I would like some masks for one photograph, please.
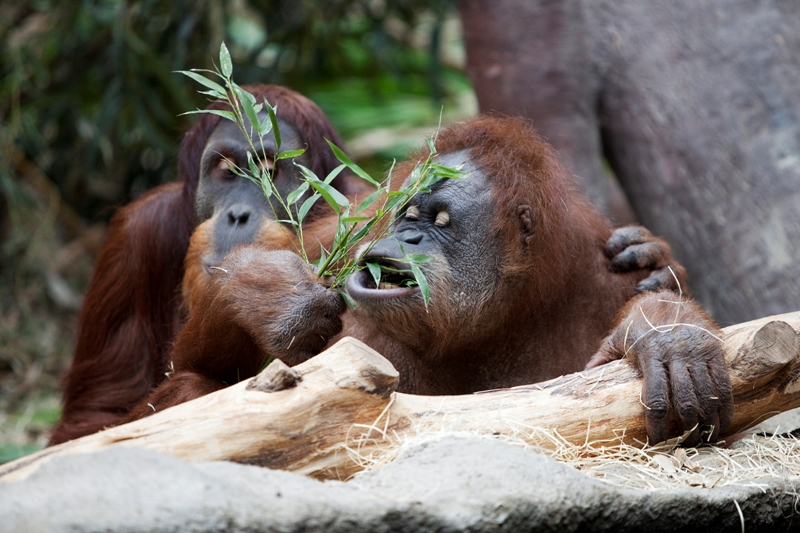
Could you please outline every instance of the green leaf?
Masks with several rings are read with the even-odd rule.
[[[412,253],[407,255],[403,260],[411,263],[422,264],[430,262],[434,259],[428,255],[417,253]]]
[[[290,150],[278,153],[275,158],[275,160],[279,160],[292,158],[297,157],[301,155],[305,152],[305,149],[298,149],[296,150]]]
[[[367,262],[366,265],[375,283],[376,287],[380,287],[381,270],[381,266],[375,263]]]
[[[228,169],[237,176],[250,178],[252,180],[257,181],[258,174],[256,172],[255,176],[252,176],[247,172],[242,169],[231,160],[227,158],[223,158],[228,164]]]
[[[217,71],[208,69],[192,68],[194,69],[189,69],[193,72],[204,72],[215,75],[221,78],[224,77]]]
[[[324,264],[326,263],[328,255],[327,251],[324,246],[320,245],[321,250],[320,255],[320,259],[317,261],[316,266],[321,269]],[[324,277],[326,273],[323,271],[319,271],[317,276]]]
[[[390,186],[393,173],[394,170],[396,165],[396,159],[393,159],[390,167],[385,178],[381,181],[381,186],[386,186],[384,187],[388,190]]]
[[[361,202],[360,203],[355,211],[358,213],[368,208],[380,197],[382,192],[385,192],[384,189],[378,189]]]
[[[268,199],[272,197],[273,191],[271,180],[269,179],[269,175],[267,171],[262,172],[260,182],[263,194]]]
[[[413,188],[415,184],[419,181],[422,174],[422,170],[423,170],[421,165],[416,165],[410,174],[408,178],[408,183],[410,184],[407,189]]]
[[[422,294],[424,303],[427,310],[430,298],[430,289],[427,280],[424,275],[421,268],[415,263],[411,263],[410,266],[413,274],[416,280]]]
[[[298,211],[298,221],[302,222],[305,218],[311,208],[315,203],[321,196],[320,194],[315,194],[305,200],[301,206]]]
[[[286,201],[287,205],[292,205],[296,203],[309,188],[308,182],[304,182],[294,190],[287,195]]]
[[[217,91],[209,90],[208,91],[198,90],[198,93],[204,95],[209,96],[216,99],[224,99],[225,97],[224,95],[220,96],[220,95]]]
[[[379,220],[378,218],[372,218],[369,222],[352,235],[349,240],[351,244],[349,248],[361,241],[372,229]]]
[[[450,167],[442,165],[438,163],[431,163],[431,172],[436,174],[444,178],[451,179],[459,179],[463,178],[466,174],[465,172],[456,167]]]
[[[385,265],[381,265],[381,271],[383,272],[398,273],[406,273],[411,271],[408,269],[400,269],[389,267]]]
[[[339,214],[339,218],[337,221],[337,225],[336,232],[334,238],[334,243],[331,251],[332,255],[345,241],[347,230],[346,225],[340,223],[342,216],[346,216],[349,214],[340,212]],[[335,210],[338,208],[332,206]]]
[[[386,212],[390,212],[394,210],[398,205],[403,204],[408,201],[408,197],[404,194],[401,196],[392,196],[388,198],[386,203],[384,207]]]
[[[201,75],[194,72],[188,71],[176,71],[187,76],[199,83],[212,90],[215,96],[221,99],[226,99],[227,95],[226,90],[222,86],[215,82]]]
[[[327,138],[326,141],[331,148],[334,154],[338,160],[352,170],[358,176],[372,184],[378,187],[380,184],[365,171],[351,160],[347,154],[329,140]]]
[[[312,170],[308,168],[303,165],[296,162],[292,162],[296,167],[300,168],[301,172],[306,179],[307,180],[316,182],[321,181]]]
[[[276,146],[276,152],[280,150],[281,142],[281,136],[276,114],[277,112],[277,106],[273,106],[267,105],[267,109],[269,118],[272,125]]]
[[[323,181],[326,183],[331,183],[340,172],[345,168],[347,168],[347,165],[343,164],[338,166],[329,173]]]
[[[238,98],[244,112],[251,124],[253,128],[259,127],[260,123],[252,101],[247,97],[252,95],[237,85],[234,85],[234,90]]]
[[[223,40],[220,47],[219,57],[220,61],[220,66],[222,73],[226,78],[230,78],[232,74],[232,63],[230,54]]]
[[[256,97],[252,94],[249,92],[244,90],[240,87],[239,87],[242,91],[245,96],[246,99],[252,103],[254,107],[256,106],[257,102]]]
[[[197,114],[211,114],[220,116],[227,119],[235,122],[235,117],[233,113],[229,111],[218,110],[210,109],[205,109],[201,110],[198,110],[182,113],[178,116]]]
[[[429,191],[431,186],[445,179],[457,179],[461,177],[455,170],[437,164],[436,166],[432,165],[427,173],[421,181],[420,187],[420,191]]]
[[[260,177],[261,173],[258,167],[255,162],[251,152],[247,152],[248,167],[250,171],[254,177]]]
[[[355,310],[357,308],[357,304],[356,303],[348,293],[341,289],[339,289],[339,294],[340,294],[347,305],[351,310]]]
[[[311,181],[307,181],[325,200],[334,210],[335,212],[340,213],[341,209],[349,206],[349,202],[347,198],[330,185],[321,181]]]
[[[290,225],[297,226],[301,225],[296,221],[287,219],[280,219],[282,220],[277,220],[277,222],[282,223],[288,224]]]
[[[341,223],[355,223],[363,221],[368,219],[370,217],[362,216],[347,216],[349,217],[345,217],[340,220]]]
[[[431,137],[427,139],[427,143],[429,148],[430,154],[433,155],[437,153],[434,143],[434,139]]]
[[[266,116],[259,126],[259,130],[261,137],[266,136],[272,129],[272,124],[269,116]],[[266,104],[266,99],[265,102]]]

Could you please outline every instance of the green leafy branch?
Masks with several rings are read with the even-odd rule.
[[[393,165],[385,179],[376,180],[354,162],[338,147],[328,140],[329,147],[341,164],[321,180],[311,169],[293,161],[301,171],[304,181],[284,198],[278,192],[274,184],[277,161],[296,158],[304,153],[305,149],[281,151],[281,138],[277,115],[277,107],[264,100],[258,103],[255,97],[235,83],[232,78],[232,63],[227,47],[222,42],[219,55],[220,67],[216,70],[198,69],[180,72],[205,87],[200,93],[227,104],[231,110],[208,109],[191,111],[185,114],[213,114],[234,122],[249,144],[247,168],[242,168],[226,158],[229,168],[235,174],[250,180],[260,187],[278,221],[291,227],[297,239],[296,250],[306,262],[315,266],[319,277],[330,279],[330,288],[338,290],[349,306],[354,307],[354,303],[342,289],[345,279],[359,269],[367,267],[378,287],[383,273],[400,272],[387,266],[374,263],[363,263],[362,259],[377,241],[387,233],[395,213],[402,209],[416,194],[429,192],[434,184],[444,179],[458,179],[464,175],[460,170],[434,163],[436,136],[428,140],[429,154],[427,158],[415,166],[405,186],[398,190],[390,190]],[[302,222],[319,199],[324,200],[337,215],[337,229],[330,249],[321,248],[320,259],[309,262],[304,241]],[[356,175],[377,189],[354,208],[348,199],[330,184],[346,167]],[[430,289],[421,266],[432,260],[424,254],[407,254],[403,249],[404,257],[399,260],[407,264],[415,279],[408,284],[418,284],[426,307],[430,299]],[[269,161],[263,139],[272,132],[275,140],[275,154],[272,169],[265,163]],[[358,257],[354,257],[354,249],[370,234],[373,240],[361,251]],[[284,218],[278,216],[273,201],[279,205]],[[207,73],[221,80],[221,84],[200,73]],[[261,121],[258,115],[265,110],[268,115]],[[254,133],[260,141],[258,148],[253,141]],[[372,206],[376,206],[372,215],[367,215]]]

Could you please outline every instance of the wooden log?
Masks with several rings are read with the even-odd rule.
[[[363,468],[350,451],[357,446],[362,457],[397,446],[397,440],[427,432],[458,432],[531,438],[533,428],[547,428],[574,445],[603,442],[642,445],[646,442],[643,407],[640,401],[641,376],[626,360],[537,384],[460,396],[418,396],[393,392],[398,380],[398,373],[387,360],[356,339],[345,338],[325,352],[293,368],[276,361],[255,378],[142,419],[40,451],[0,467],[0,482],[24,478],[45,462],[59,455],[91,452],[111,446],[135,446],[159,451],[193,461],[227,460],[294,471],[320,478],[344,479]],[[735,398],[734,415],[729,434],[735,433],[769,416],[800,405],[800,312],[795,312],[725,328],[725,346]]]

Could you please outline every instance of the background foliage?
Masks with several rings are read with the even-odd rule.
[[[212,68],[222,39],[230,46],[239,83],[275,83],[289,86],[316,101],[330,117],[364,167],[379,175],[388,158],[402,156],[409,145],[417,145],[437,119],[443,104],[446,117],[473,113],[475,106],[469,85],[462,71],[463,55],[455,9],[450,0],[127,0],[27,1],[0,3],[0,345],[0,461],[43,444],[48,426],[57,418],[57,378],[68,363],[77,312],[91,269],[91,259],[102,244],[104,224],[115,208],[153,186],[174,179],[177,144],[192,120],[179,113],[206,105],[191,81],[173,71],[194,68]]]

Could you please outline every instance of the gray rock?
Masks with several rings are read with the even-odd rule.
[[[229,463],[191,463],[149,451],[119,447],[92,454],[61,457],[46,464],[27,479],[12,483],[0,483],[0,531],[17,532],[145,532],[250,532],[279,532],[498,531],[742,531],[734,499],[740,504],[748,532],[790,530],[794,501],[784,480],[771,480],[768,491],[746,487],[711,489],[640,491],[611,488],[544,456],[489,439],[451,437],[417,446],[383,470],[363,474],[348,483],[315,481],[295,474]]]

